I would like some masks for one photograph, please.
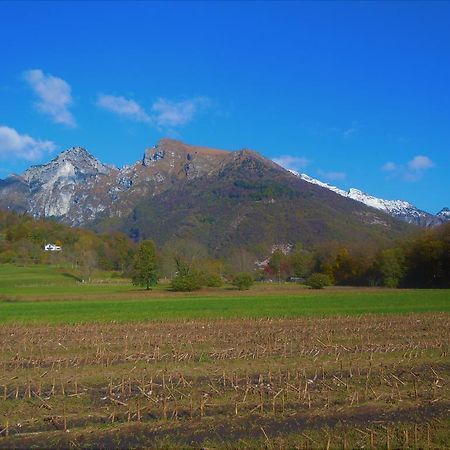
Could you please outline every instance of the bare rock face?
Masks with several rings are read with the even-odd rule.
[[[150,166],[157,161],[163,159],[165,155],[165,151],[162,149],[158,150],[158,145],[156,145],[152,148],[148,149],[146,149],[143,157],[142,164],[145,166]]]
[[[99,208],[99,203],[95,207],[89,202],[80,205],[80,198],[88,198],[90,189],[111,173],[115,169],[100,162],[83,148],[79,147],[73,147],[61,153],[49,163],[42,165],[32,166],[20,176],[15,176],[12,181],[16,189],[20,187],[26,211],[37,217],[54,217],[73,224],[80,224],[84,222],[86,217],[92,216]],[[2,189],[1,203],[10,200],[9,209],[16,209],[11,194]],[[95,196],[91,196],[91,200],[95,200]]]

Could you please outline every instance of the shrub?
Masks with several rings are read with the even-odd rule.
[[[243,273],[237,274],[234,278],[232,282],[233,286],[237,287],[237,289],[242,290],[247,290],[253,285],[254,281],[254,280],[251,274],[247,273]]]
[[[17,256],[15,252],[12,250],[7,250],[5,251],[0,253],[0,263],[13,263],[15,260]]]
[[[189,273],[176,275],[172,280],[171,285],[171,289],[174,291],[179,291],[188,292],[200,289],[202,286],[202,277],[200,273],[196,271],[190,271]]]
[[[311,288],[316,289],[321,289],[332,284],[329,276],[325,274],[321,273],[313,273],[308,279],[307,283]]]
[[[220,287],[223,285],[223,281],[220,275],[216,273],[211,273],[213,274],[206,274],[205,278],[205,282],[206,286],[211,287]]]

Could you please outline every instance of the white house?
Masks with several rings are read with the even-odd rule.
[[[62,249],[62,247],[60,246],[48,243],[48,244],[45,245],[44,248],[45,251],[61,251]]]

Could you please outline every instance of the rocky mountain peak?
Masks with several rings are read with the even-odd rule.
[[[93,174],[100,173],[104,174],[108,174],[113,167],[102,163],[84,148],[76,146],[78,147],[72,147],[60,153],[55,159],[56,161],[65,162],[70,162],[76,168],[87,171],[92,170]]]
[[[29,188],[29,196],[27,200],[29,204],[27,209],[32,212],[34,216],[40,217],[45,216],[53,216],[60,217],[66,215],[77,202],[77,190],[95,183],[98,178],[110,174],[113,168],[102,163],[82,147],[72,147],[59,154],[47,164],[37,165],[30,167],[18,179]]]
[[[175,178],[180,179],[192,179],[207,175],[217,170],[230,159],[235,152],[214,149],[206,147],[190,145],[174,139],[164,138],[152,147],[145,150],[142,160],[142,164],[149,179],[167,180]],[[161,183],[159,183],[159,190],[161,187]]]
[[[143,166],[153,166],[157,161],[165,159],[172,162],[180,162],[184,161],[188,163],[196,159],[205,159],[201,157],[222,157],[231,153],[228,151],[213,149],[205,147],[189,145],[177,140],[168,138],[165,138],[158,141],[158,143],[152,147],[145,150],[142,161]]]
[[[66,158],[75,159],[92,158],[93,156],[83,147],[78,146],[74,146],[61,152],[57,157],[58,158]]]
[[[112,168],[102,163],[92,155],[84,148],[79,147],[71,147],[58,155],[47,164],[32,166],[23,173],[22,177],[29,183],[36,183],[43,184],[52,180],[64,178],[80,178],[94,176],[101,174],[105,175],[109,174]]]
[[[441,218],[446,221],[450,221],[450,210],[448,207],[444,207],[443,209],[436,214],[436,216]]]

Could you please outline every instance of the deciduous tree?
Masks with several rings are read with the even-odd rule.
[[[135,258],[132,277],[132,281],[134,285],[143,286],[148,290],[158,282],[157,259],[156,249],[152,240],[146,240],[141,242]]]

